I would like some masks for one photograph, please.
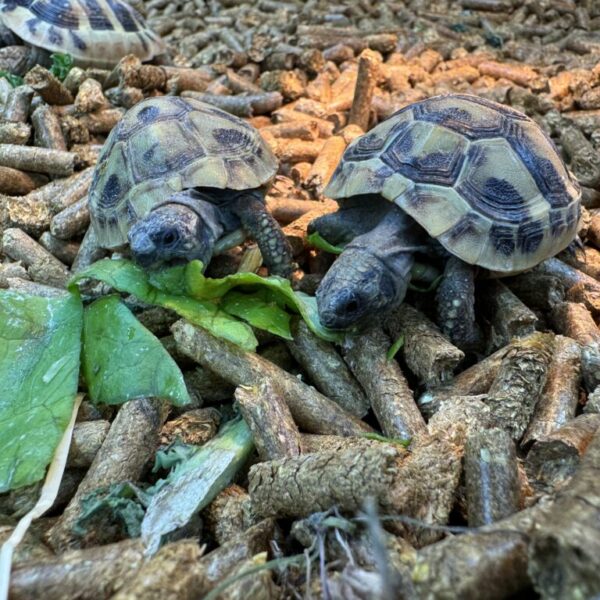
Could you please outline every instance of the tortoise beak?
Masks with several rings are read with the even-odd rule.
[[[340,290],[317,290],[317,302],[319,314],[319,319],[324,326],[333,329],[345,329],[357,323],[362,317],[364,312],[362,309],[364,303],[359,293],[353,290],[342,289]]]
[[[145,268],[152,266],[156,261],[156,246],[147,235],[139,235],[137,236],[132,236],[130,240],[130,248],[136,262],[141,266]]]

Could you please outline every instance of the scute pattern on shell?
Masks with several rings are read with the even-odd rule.
[[[566,168],[553,143],[534,121],[516,110],[475,96],[454,94],[433,97],[406,107],[350,144],[324,193],[338,200],[355,195],[379,193],[402,208],[448,250],[466,262],[504,273],[518,272],[531,267],[565,248],[575,236],[579,214],[580,187]]]
[[[0,17],[5,25],[26,42],[50,51],[69,53],[80,66],[113,67],[123,55],[134,54],[142,60],[149,60],[165,51],[165,45],[158,35],[147,28],[141,15],[125,2],[121,0],[0,0]]]
[[[209,187],[239,190],[260,187],[269,181],[277,171],[277,161],[257,131],[244,121],[214,107],[196,100],[178,97],[164,96],[144,100],[129,110],[110,134],[101,152],[90,190],[90,209],[92,220],[100,245],[109,249],[127,243],[127,233],[132,223],[146,215],[157,203],[165,200],[173,193],[195,187]]]

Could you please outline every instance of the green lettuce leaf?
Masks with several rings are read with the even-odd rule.
[[[214,279],[203,276],[203,264],[199,261],[192,261],[185,268],[185,276],[188,292],[192,297],[203,300],[215,299],[223,297],[234,288],[241,288],[245,291],[255,291],[262,288],[266,288],[272,292],[272,299],[278,306],[290,308],[301,315],[311,330],[320,337],[329,341],[340,341],[343,334],[324,327],[319,321],[315,298],[306,294],[294,291],[288,280],[277,276],[263,277],[253,273],[246,272],[233,274],[219,279]]]
[[[117,296],[110,296],[98,300],[85,309],[84,316],[83,343],[83,373],[93,402],[112,404],[120,404],[131,399],[143,397],[156,397],[168,400],[175,405],[184,405],[191,401],[186,388],[181,371],[159,340],[141,324]]]
[[[338,255],[342,253],[345,247],[341,246],[337,246],[333,245],[326,240],[317,232],[313,232],[313,233],[307,236],[307,243],[315,248],[323,250],[330,253]]]
[[[221,308],[229,314],[239,317],[253,326],[262,329],[289,340],[293,339],[290,328],[291,315],[279,306],[271,291],[266,289],[251,293],[239,292],[233,289],[223,297],[220,303]]]
[[[0,427],[2,433],[0,444],[0,493],[34,483],[42,479],[70,418],[78,385],[82,315],[82,306],[78,295],[50,298],[25,295],[18,292],[2,291],[0,297]]]
[[[162,306],[173,310],[192,323],[203,327],[216,336],[229,340],[247,350],[254,350],[258,343],[250,326],[224,312],[217,304],[174,293],[182,291],[185,283],[183,267],[176,267],[150,276],[140,267],[130,261],[105,259],[97,262],[84,271],[76,275],[70,282],[70,289],[76,288],[78,282],[87,278],[101,280],[120,292],[130,293],[145,302]],[[183,279],[178,282],[178,276]]]

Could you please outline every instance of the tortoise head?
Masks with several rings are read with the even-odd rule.
[[[367,320],[371,316],[376,316],[398,305],[405,296],[409,278],[399,274],[405,271],[409,272],[413,257],[408,253],[400,257],[396,257],[395,263],[406,261],[406,266],[398,270],[401,265],[396,264],[392,267],[379,257],[363,248],[354,248],[350,244],[336,260],[323,279],[316,294],[319,317],[324,326],[334,329],[344,329]]]
[[[161,206],[152,211],[143,219],[134,224],[129,231],[128,237],[131,252],[135,261],[144,268],[154,268],[166,263],[174,263],[185,260],[201,259],[205,265],[209,262],[212,252],[212,245],[206,234],[206,228],[198,213],[188,206],[173,203]]]

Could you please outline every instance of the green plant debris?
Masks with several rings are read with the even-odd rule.
[[[307,236],[307,243],[312,246],[316,248],[330,253],[339,255],[343,252],[344,248],[343,246],[337,246],[333,245],[328,242],[317,232],[313,232],[313,233]]]
[[[155,458],[155,463],[151,472],[156,473],[162,470],[166,471],[170,470],[180,463],[188,460],[197,449],[197,447],[183,442],[179,439],[177,439],[170,444],[168,446],[157,451]]]
[[[274,300],[272,290],[265,289],[250,293],[246,293],[233,290],[227,293],[222,299],[220,304],[223,310],[229,314],[239,317],[256,327],[262,329],[289,340],[293,339],[290,328],[291,315],[278,305]]]
[[[411,278],[420,281],[431,284],[427,287],[423,288],[410,283],[408,288],[418,292],[427,293],[432,291],[436,288],[442,277],[435,267],[426,264],[415,262],[411,270]],[[314,232],[306,237],[308,244],[316,248],[338,255],[343,252],[345,246],[336,246],[329,243],[317,232]]]
[[[203,273],[203,264],[199,261],[192,261],[185,267],[185,275],[188,293],[195,298],[202,299],[215,299],[226,296],[227,292],[235,288],[241,287],[246,291],[252,292],[262,288],[272,291],[272,301],[282,307],[288,307],[301,315],[313,333],[328,341],[341,341],[343,334],[326,328],[320,323],[315,298],[301,292],[297,292],[293,290],[288,280],[277,276],[263,277],[253,273],[238,273],[218,279],[206,278]]]
[[[254,350],[258,343],[249,325],[237,318],[241,318],[257,328],[264,328],[289,340],[291,335],[285,309],[300,313],[311,330],[320,337],[329,341],[340,341],[341,334],[323,327],[319,320],[315,298],[293,290],[288,280],[274,276],[265,278],[253,273],[237,273],[220,279],[206,278],[203,273],[203,264],[199,261],[193,261],[184,266],[175,267],[149,275],[131,261],[105,259],[94,264],[74,278],[70,284],[72,290],[80,280],[88,278],[101,280],[120,292],[127,292],[150,304],[157,304],[173,310],[196,325],[202,326],[214,335],[230,341],[247,350]]]
[[[417,286],[409,282],[408,289],[421,293],[429,293],[436,289],[438,285],[441,281],[444,275],[440,275],[432,282],[431,282],[429,286],[425,287]]]
[[[177,406],[191,403],[180,369],[158,339],[141,324],[117,296],[109,296],[98,300],[85,309],[84,316],[82,366],[91,399],[96,403],[119,404],[131,399],[145,397],[155,397],[165,399]]]
[[[416,261],[412,264],[411,273],[411,280],[417,281],[430,284],[435,283],[439,280],[441,274],[438,268],[430,264]]]
[[[81,500],[82,511],[80,516],[74,524],[73,531],[77,536],[84,537],[91,530],[98,527],[106,528],[108,523],[117,525],[126,537],[135,538],[141,535],[141,525],[144,515],[144,510],[151,498],[140,488],[129,482],[124,482],[96,489]]]
[[[71,55],[63,53],[53,53],[50,57],[52,60],[52,64],[49,70],[52,74],[60,80],[63,81],[73,66],[73,59]]]
[[[10,291],[1,291],[0,296],[0,379],[2,386],[0,393],[0,429],[2,433],[0,444],[0,493],[34,483],[43,478],[58,443],[69,421],[77,391],[80,359],[80,342],[82,322],[82,304],[77,294],[56,298],[30,296]]]
[[[118,291],[129,293],[149,304],[159,305],[173,310],[192,323],[203,327],[214,335],[228,340],[247,350],[254,350],[258,343],[249,325],[225,313],[217,304],[200,300],[187,296],[169,293],[151,285],[149,277],[142,268],[127,260],[115,260],[105,259],[95,263],[72,279],[69,285],[71,289],[75,289],[77,282],[87,278],[103,281]],[[155,275],[152,280],[154,283],[161,284],[165,290],[175,289],[181,292],[183,283],[176,284],[178,272],[184,283],[184,266]]]
[[[0,77],[5,78],[14,89],[19,86],[24,85],[24,79],[17,75],[11,73],[5,70],[0,70]]]
[[[141,526],[142,539],[151,554],[157,550],[163,536],[179,529],[189,522],[192,517],[210,503],[219,492],[229,485],[254,448],[251,432],[244,420],[239,418],[225,424],[217,435],[201,447],[186,460],[177,465],[171,472],[166,480],[157,482],[158,491],[148,490],[149,493],[154,493]]]
[[[386,357],[388,361],[392,361],[398,352],[402,347],[404,343],[404,336],[400,335],[396,341],[392,345],[388,351]]]

